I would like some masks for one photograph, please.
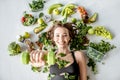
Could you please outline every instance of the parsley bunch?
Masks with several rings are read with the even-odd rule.
[[[73,50],[81,50],[82,48],[82,50],[86,49],[86,46],[83,44],[87,44],[89,41],[87,37],[86,36],[88,32],[88,31],[91,27],[92,26],[87,26],[84,22],[79,20],[80,21],[77,21],[75,25],[77,26],[75,26],[76,32],[76,34],[74,40],[73,38],[70,45],[70,49]]]

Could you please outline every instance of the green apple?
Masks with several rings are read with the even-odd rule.
[[[60,14],[60,11],[58,9],[54,9],[53,12],[53,14],[58,15]]]
[[[29,52],[25,51],[23,51],[21,55],[21,60],[23,64],[29,64],[30,58]]]
[[[41,18],[38,19],[38,24],[44,24],[45,23],[43,19]]]
[[[94,30],[95,29],[91,28],[88,30],[88,34],[93,35],[94,34]]]

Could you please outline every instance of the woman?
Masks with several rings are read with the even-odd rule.
[[[50,74],[55,74],[55,76],[50,80],[87,80],[86,65],[86,61],[84,55],[81,51],[72,51],[69,49],[69,45],[71,41],[72,38],[74,38],[75,32],[73,29],[73,27],[71,23],[61,24],[62,23],[57,23],[57,25],[56,23],[48,33],[49,36],[53,42],[53,44],[57,46],[57,50],[55,51],[55,55],[57,58],[58,56],[60,60],[64,60],[70,62],[62,68],[58,68],[58,66],[59,65],[55,64],[51,66],[50,67]],[[48,53],[45,51],[41,51],[35,50],[31,52],[31,62],[33,66],[40,67],[44,65],[45,63],[44,59],[43,58],[44,55]],[[66,79],[65,74],[63,73],[67,73],[67,78],[71,76],[73,77],[72,78],[74,79]],[[64,57],[59,56],[60,52],[61,53],[65,54],[65,56]],[[71,75],[75,75],[73,76]]]

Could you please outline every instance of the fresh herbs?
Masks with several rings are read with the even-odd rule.
[[[95,75],[97,73],[96,62],[100,62],[103,58],[106,53],[112,49],[116,47],[115,46],[110,44],[109,42],[105,42],[104,40],[101,40],[101,42],[97,43],[90,42],[89,47],[87,49],[87,55],[89,58],[89,60],[87,61],[89,61],[87,65],[92,68],[92,70],[94,73]]]
[[[43,71],[41,72],[45,73],[49,71],[49,70],[48,66],[44,66]]]
[[[61,57],[65,57],[67,55],[63,53],[59,53],[59,54]]]
[[[74,38],[75,39],[72,39],[70,46],[71,51],[72,50],[76,49],[74,50],[81,50],[82,48],[82,50],[86,49],[85,43],[86,44],[88,44],[89,41],[86,36],[88,32],[89,28],[91,28],[91,26],[87,26],[83,21],[77,21],[76,24],[75,28],[77,33],[76,34]]]
[[[98,51],[95,49],[91,47],[88,47],[87,50],[87,56],[95,61],[100,62],[104,56],[104,54],[99,51]]]
[[[58,59],[57,57],[56,62],[58,65],[59,69],[60,69],[66,66],[69,62],[70,61],[62,60],[59,58]]]
[[[48,80],[51,80],[51,78],[55,77],[55,74],[49,74],[48,76]]]
[[[64,67],[69,63],[71,62],[64,60],[60,59],[60,57],[65,57],[67,55],[63,53],[59,53],[57,59],[56,57],[56,62],[58,65],[59,70],[60,69]]]
[[[38,41],[44,45],[44,49],[47,50],[49,49],[46,47],[52,45],[52,43],[50,39],[48,39],[47,34],[47,32],[44,32],[39,35],[39,40]]]
[[[62,73],[62,74],[66,80],[75,80],[76,75],[68,74],[70,73],[64,72],[66,73]]]
[[[89,58],[88,62],[89,60],[88,64],[87,62],[88,67],[91,67],[93,72],[94,72],[95,75],[97,72],[97,67],[95,61],[93,61],[93,60]]]
[[[106,53],[112,49],[116,47],[115,46],[110,44],[109,42],[105,42],[104,40],[101,40],[101,42],[97,43],[90,42],[89,47],[87,49],[87,56],[92,59],[98,62],[100,62]]]
[[[36,12],[41,10],[45,7],[44,6],[45,1],[41,0],[34,0],[30,3],[29,4],[30,9],[31,7],[31,11]]]
[[[45,14],[41,12],[39,15],[39,18],[43,17],[44,15]]]
[[[114,48],[115,48],[115,46],[110,44],[109,42],[104,42],[106,41],[102,40],[98,43],[96,43],[90,42],[89,46],[103,53],[104,54]]]
[[[41,72],[41,68],[39,67],[33,67],[32,65],[31,70],[34,72]]]

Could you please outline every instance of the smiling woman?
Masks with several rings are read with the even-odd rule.
[[[64,24],[60,23],[56,23],[51,29],[48,33],[49,38],[51,39],[53,44],[57,46],[57,48],[54,53],[55,56],[54,56],[56,60],[54,61],[56,62],[51,65],[50,64],[50,77],[51,77],[50,80],[69,80],[67,79],[72,80],[87,80],[86,65],[86,61],[84,57],[84,54],[80,51],[71,51],[69,48],[70,40],[74,37],[75,33],[75,32],[71,23],[66,23]],[[43,52],[45,51],[40,51],[36,50],[31,52],[31,61],[34,67],[35,66],[41,64],[43,64],[43,61],[45,65],[46,62],[44,58],[45,53],[48,57],[49,56],[49,52],[47,53]],[[43,66],[44,65],[40,65],[39,67]],[[43,54],[42,56],[38,56],[42,54]],[[35,63],[37,64],[34,64]],[[52,75],[52,78],[51,76]]]
[[[79,70],[80,77],[87,74],[83,71],[84,70],[81,65],[83,65],[83,62],[79,62],[84,60],[84,54],[80,51],[84,49],[85,49],[86,55],[88,51],[89,57],[87,54],[87,58],[92,57],[94,60],[101,60],[101,61],[102,62],[97,62],[97,64],[92,61],[92,59],[88,59],[89,63],[87,63],[87,72],[88,80],[120,80],[120,63],[117,62],[120,61],[120,43],[119,45],[120,37],[120,27],[117,25],[120,25],[119,21],[120,17],[120,10],[119,8],[120,4],[120,0],[18,0],[5,0],[0,0],[0,37],[1,35],[0,44],[0,80],[48,80],[47,77],[48,73],[37,72],[37,68],[30,65],[30,61],[28,65],[24,65],[21,63],[23,63],[27,64],[29,59],[28,53],[27,55],[25,51],[22,55],[21,53],[17,55],[11,56],[8,55],[12,53],[7,52],[7,45],[14,41],[21,46],[21,50],[16,53],[21,52],[28,50],[29,41],[27,43],[26,40],[31,40],[30,41],[30,47],[34,48],[29,51],[33,50],[31,53],[31,61],[32,65],[38,66],[38,67],[42,66],[42,70],[45,66],[46,68],[46,63],[49,63],[51,66],[49,71],[53,80],[59,77],[63,77],[59,79],[65,78],[67,78],[69,74],[65,71],[69,71],[70,74]],[[68,22],[76,23],[76,28],[79,28],[78,35],[74,31],[74,27],[70,27],[71,23],[65,24],[63,24],[59,23],[59,27],[54,27],[55,30],[51,30],[57,34],[51,34],[51,38],[49,34],[49,39],[46,39],[46,35],[45,35],[41,33],[47,30],[48,30],[54,20],[59,20],[63,22],[70,21]],[[91,21],[95,23],[89,23],[86,25],[78,21],[81,20],[81,14],[78,10],[78,7],[84,7],[88,14],[89,19],[94,13],[98,12],[98,16],[95,22],[93,17]],[[58,48],[54,51],[46,51],[40,50],[45,48],[47,47],[45,46],[50,44],[46,41],[51,41],[52,38],[53,44]],[[22,42],[17,39],[19,38],[15,38],[19,36],[24,36],[25,31],[26,32],[30,33],[30,38],[22,38]],[[23,16],[24,18],[24,10],[27,14],[31,14],[31,15],[25,15],[25,16],[30,17],[32,14],[32,16],[35,20],[36,18],[39,20],[36,20],[35,25],[33,18],[29,20],[22,18]],[[38,49],[38,45],[34,42],[38,41],[38,36],[39,34],[44,36],[40,37],[39,38],[39,42],[41,42],[40,46],[43,46],[39,51],[34,49]],[[109,46],[111,46],[107,43],[102,41],[102,46],[100,40],[108,41],[116,46],[115,50],[114,48],[112,51]],[[39,3],[35,3],[35,5],[31,2],[34,1],[46,1],[44,4],[44,8],[40,7]],[[58,3],[63,5],[58,8],[58,7],[53,10],[49,9],[49,7]],[[101,54],[93,56],[96,51],[94,49],[102,51],[102,54],[106,55],[101,59]],[[105,30],[109,30],[113,36],[114,37],[108,36],[107,35],[107,39],[103,36],[105,36],[104,31],[108,35],[110,34]],[[31,24],[30,26],[26,27],[21,23],[21,17],[23,21],[27,21],[27,25]],[[74,64],[75,64],[80,65],[80,71],[77,67],[74,72],[73,69],[72,69]],[[72,3],[75,5],[75,9],[69,8],[67,4]],[[42,19],[47,25],[48,26],[43,26],[42,27],[41,22],[38,21]],[[68,47],[68,53],[64,53],[66,52],[58,49],[62,49],[63,46],[66,50],[66,47]],[[85,45],[89,42],[87,41],[92,42],[87,46],[91,46],[86,49]],[[49,55],[46,57],[50,60],[46,60],[46,58],[42,58],[45,54]],[[9,50],[13,50],[15,48],[18,50],[16,46],[15,45]],[[42,18],[38,13],[43,13]],[[102,29],[95,28],[97,27],[103,27],[106,29],[100,28]],[[20,60],[22,56],[23,54],[23,62]],[[50,13],[49,15],[48,10],[52,11],[51,15]],[[73,10],[73,14],[68,14]],[[70,78],[75,78],[71,74]],[[58,26],[58,24],[54,24],[54,26]],[[59,34],[59,30],[63,31]],[[24,39],[25,39],[25,43],[22,43]],[[29,2],[30,3],[32,7],[29,6]],[[89,29],[90,25],[91,26],[93,27]],[[85,38],[87,35],[88,40]],[[62,53],[59,53],[59,51],[62,51]],[[75,60],[73,57],[75,54]],[[94,72],[95,73],[98,72],[95,76]],[[70,26],[65,26],[65,25],[69,25]],[[108,50],[111,50],[111,51],[108,52]],[[67,17],[67,19],[65,18],[63,17]],[[70,36],[70,40],[68,39]],[[60,15],[59,13],[60,10]],[[68,16],[65,15],[67,14]],[[33,22],[30,21],[32,20]],[[96,35],[99,34],[98,36]],[[76,51],[73,50],[78,50]],[[27,57],[28,59],[25,58]],[[110,73],[115,73],[113,74]],[[101,33],[102,30],[102,34]]]

